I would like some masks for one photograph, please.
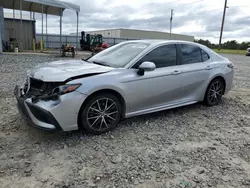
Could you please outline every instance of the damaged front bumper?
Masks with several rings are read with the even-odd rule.
[[[32,98],[28,98],[22,94],[22,91],[19,86],[16,86],[14,90],[14,94],[16,98],[17,102],[17,106],[19,111],[21,115],[27,119],[33,126],[46,130],[59,130],[66,131],[77,130],[78,128],[77,122],[78,118],[78,114],[80,110],[82,104],[87,96],[81,93],[75,91],[71,93],[60,96],[55,100],[41,100],[34,102]]]

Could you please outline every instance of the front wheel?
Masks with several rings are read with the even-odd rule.
[[[84,104],[82,112],[80,114],[80,123],[81,125],[87,132],[98,135],[106,132],[111,130],[112,129],[117,125],[121,118],[122,110],[121,105],[119,100],[115,95],[108,93],[104,94],[99,94],[94,96],[88,100],[86,104]]]
[[[221,100],[225,90],[225,84],[223,80],[219,78],[215,78],[217,79],[212,80],[207,89],[204,100],[205,104],[207,104],[209,106],[213,106],[219,104],[219,103]]]

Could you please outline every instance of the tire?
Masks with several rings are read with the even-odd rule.
[[[89,133],[97,135],[99,135],[109,131],[116,127],[119,122],[121,118],[122,110],[121,104],[118,98],[114,95],[110,93],[101,93],[103,94],[99,94],[95,95],[88,100],[83,106],[83,108],[80,113],[79,121],[80,125],[84,129]]]
[[[209,106],[214,106],[219,104],[220,103],[225,90],[225,85],[224,81],[220,78],[215,78],[215,79],[211,81],[206,91],[206,93],[204,99],[204,103]]]

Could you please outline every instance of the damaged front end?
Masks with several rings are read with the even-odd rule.
[[[16,86],[14,90],[14,94],[16,98],[17,102],[17,106],[19,111],[22,116],[29,120],[29,122],[34,126],[46,130],[64,130],[62,131],[76,130],[78,129],[77,120],[77,114],[83,102],[86,98],[86,96],[79,92],[72,92],[82,85],[80,84],[68,84],[65,82],[47,82],[30,77],[28,77],[26,81],[22,87]],[[69,117],[68,114],[72,114]],[[63,95],[67,93],[67,95]]]
[[[24,94],[26,98],[31,98],[32,103],[35,103],[40,100],[45,100],[43,101],[50,100],[57,100],[59,96],[76,90],[77,88],[81,86],[81,84],[67,84],[64,82],[45,82],[41,80],[36,79],[31,77],[27,77],[27,79],[25,83],[21,89],[22,93],[23,96]]]

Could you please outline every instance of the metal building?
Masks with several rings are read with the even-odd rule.
[[[78,28],[79,18],[80,6],[79,6],[75,4],[63,1],[55,0],[0,0],[0,29],[1,33],[0,42],[0,54],[2,51],[2,41],[3,36],[5,37],[4,31],[6,30],[1,28],[5,28],[5,21],[6,20],[2,21],[3,15],[3,8],[9,9],[13,10],[13,23],[18,20],[16,20],[15,10],[20,10],[20,17],[19,21],[20,23],[20,27],[18,31],[19,35],[18,42],[18,46],[21,50],[25,49],[23,44],[27,39],[21,37],[24,37],[24,33],[26,32],[24,24],[26,23],[26,28],[28,28],[27,24],[29,23],[22,20],[23,12],[23,11],[27,11],[30,12],[30,22],[32,22],[32,12],[33,14],[37,13],[41,13],[42,19],[42,36],[43,36],[44,31],[43,33],[44,27],[43,20],[44,14],[46,17],[46,34],[47,32],[47,19],[48,15],[55,15],[60,16],[60,44],[62,44],[61,38],[62,32],[62,19],[63,13],[65,9],[69,9],[75,11],[76,13],[76,20],[77,26],[76,30],[78,34]],[[42,42],[45,39],[42,37],[41,46],[41,51],[43,51],[43,47]],[[76,35],[76,45],[78,45],[78,39]],[[8,27],[9,27],[11,23],[7,23]],[[12,27],[16,29],[16,26]],[[6,42],[5,40],[4,43]]]
[[[136,39],[156,39],[175,40],[194,41],[194,36],[185,35],[177,34],[172,33],[172,34],[165,32],[153,31],[143,30],[125,29],[118,28],[118,29],[99,30],[93,31],[86,31],[87,34],[101,34],[104,36],[102,37],[113,38],[117,38]]]
[[[4,41],[4,45],[7,49],[8,43],[9,40],[10,42],[10,39],[17,39],[18,41],[22,41],[22,45],[23,49],[30,50],[32,49],[32,42],[34,38],[35,40],[36,30],[35,32],[36,25],[34,24],[36,24],[35,20],[23,15],[22,20],[22,28],[23,32],[20,32],[20,15],[16,16],[16,17],[14,20],[12,14],[6,14],[5,12],[4,17],[4,24],[3,28],[4,30],[2,38],[2,41]]]

